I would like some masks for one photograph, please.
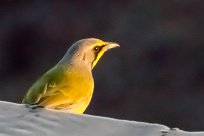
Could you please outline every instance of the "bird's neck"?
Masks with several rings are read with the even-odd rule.
[[[70,67],[76,67],[74,68],[79,69],[83,70],[82,69],[86,70],[90,72],[92,71],[92,66],[91,62],[90,64],[83,59],[82,55],[80,55],[76,53],[71,55],[66,55],[70,53],[66,53],[64,57],[59,61],[57,65],[63,65],[63,66],[68,68],[68,67],[72,66]]]
[[[81,69],[79,70],[84,71],[91,72],[92,70],[91,64],[87,64],[87,62],[83,60],[84,59],[79,57],[81,56],[75,55],[71,56],[73,57],[67,56],[65,55],[58,63],[57,65],[61,65],[61,66],[65,67],[65,69],[73,68],[77,69]]]

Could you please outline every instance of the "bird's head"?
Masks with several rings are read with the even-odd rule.
[[[82,63],[86,65],[90,68],[93,69],[95,65],[96,65],[99,60],[107,50],[117,47],[119,47],[120,46],[116,43],[110,42],[106,42],[99,39],[93,38],[85,38],[87,39],[83,39],[76,42],[70,47],[65,55],[64,59],[71,59],[69,60],[73,63],[76,63],[80,65],[80,63]]]

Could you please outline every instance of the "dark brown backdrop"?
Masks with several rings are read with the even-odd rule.
[[[86,113],[103,116],[140,121],[160,123],[173,127],[177,127],[187,130],[204,130],[204,40],[204,0],[144,0],[108,1],[85,1],[81,0],[69,1],[29,1],[23,0],[20,2],[14,1],[4,2],[0,1],[0,92],[0,100],[16,102],[20,102],[26,91],[37,78],[59,61],[71,44],[77,40],[89,37],[94,37],[117,42],[122,46],[105,54],[105,55],[94,70],[95,84],[95,91],[93,99]]]

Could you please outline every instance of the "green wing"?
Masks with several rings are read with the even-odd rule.
[[[53,68],[46,73],[38,80],[34,83],[28,91],[28,92],[24,98],[22,102],[23,103],[32,104],[36,104],[43,100],[44,98],[42,97],[53,95],[55,95],[57,91],[54,85],[57,85],[59,82],[60,78],[62,78],[63,74],[63,70],[62,68],[58,66]]]

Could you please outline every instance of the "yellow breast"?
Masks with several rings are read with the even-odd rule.
[[[93,79],[92,74],[88,72],[83,72],[82,74],[82,70],[80,70],[80,74],[75,68],[74,71],[70,69],[66,74],[64,78],[60,82],[57,88],[63,95],[60,99],[62,99],[62,100],[59,104],[51,106],[52,107],[48,107],[51,108],[59,110],[65,110],[72,113],[81,114],[85,111],[89,104],[91,100],[93,92],[94,87],[94,83]]]

